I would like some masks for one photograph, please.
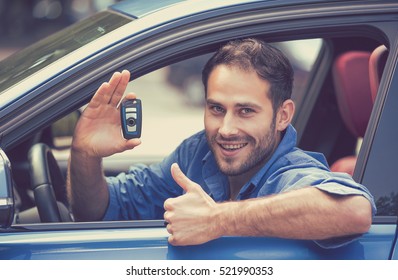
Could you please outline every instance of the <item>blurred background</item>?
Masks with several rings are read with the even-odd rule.
[[[1,60],[18,50],[23,48],[59,30],[96,12],[105,8],[109,5],[119,1],[116,0],[0,0],[0,60]]]

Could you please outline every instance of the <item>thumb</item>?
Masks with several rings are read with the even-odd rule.
[[[171,166],[171,173],[173,178],[178,185],[186,192],[187,192],[191,191],[195,189],[197,184],[189,179],[186,175],[182,172],[177,163],[173,163]]]
[[[132,139],[126,140],[125,145],[125,149],[128,150],[132,149],[141,144],[141,139],[137,138]]]

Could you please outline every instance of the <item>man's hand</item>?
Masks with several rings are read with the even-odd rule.
[[[167,223],[167,231],[171,234],[168,240],[173,245],[192,245],[201,244],[216,238],[220,237],[217,223],[215,220],[215,215],[217,211],[217,205],[211,197],[207,195],[199,185],[189,179],[180,169],[178,165],[174,163],[171,168],[171,172],[174,179],[184,190],[185,194],[175,198],[167,199],[164,204],[165,211],[164,218]]]
[[[121,130],[120,109],[116,107],[122,98],[130,78],[130,74],[127,70],[121,73],[115,73],[109,81],[102,84],[95,94],[80,118],[76,126],[71,149],[71,153],[68,168],[68,173],[67,188],[69,200],[75,219],[79,221],[86,221],[101,220],[106,211],[109,200],[109,194],[107,185],[102,168],[102,158],[120,152],[131,149],[140,144],[140,139],[124,140]],[[135,94],[127,94],[126,98],[131,99],[135,98]]]
[[[72,147],[73,150],[84,154],[89,157],[96,158],[100,158],[104,157],[133,148],[141,143],[139,139],[126,140],[122,137],[121,130],[120,112],[117,106],[119,102],[122,98],[130,78],[130,74],[126,69],[122,73],[116,72],[112,77],[109,82],[106,82],[101,85],[84,111],[76,127]],[[129,99],[134,99],[135,95],[132,92],[125,97]]]

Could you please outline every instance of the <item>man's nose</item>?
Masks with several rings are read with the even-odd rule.
[[[232,114],[227,113],[224,117],[220,127],[219,129],[219,133],[223,136],[225,137],[232,136],[238,134],[237,122]]]

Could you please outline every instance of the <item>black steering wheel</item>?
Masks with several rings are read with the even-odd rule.
[[[38,143],[31,147],[28,157],[30,168],[30,173],[32,185],[32,189],[34,193],[35,202],[37,207],[41,222],[60,222],[62,221],[57,201],[58,201],[64,204],[67,203],[66,194],[65,181],[57,162],[55,159],[51,150],[46,144]]]

